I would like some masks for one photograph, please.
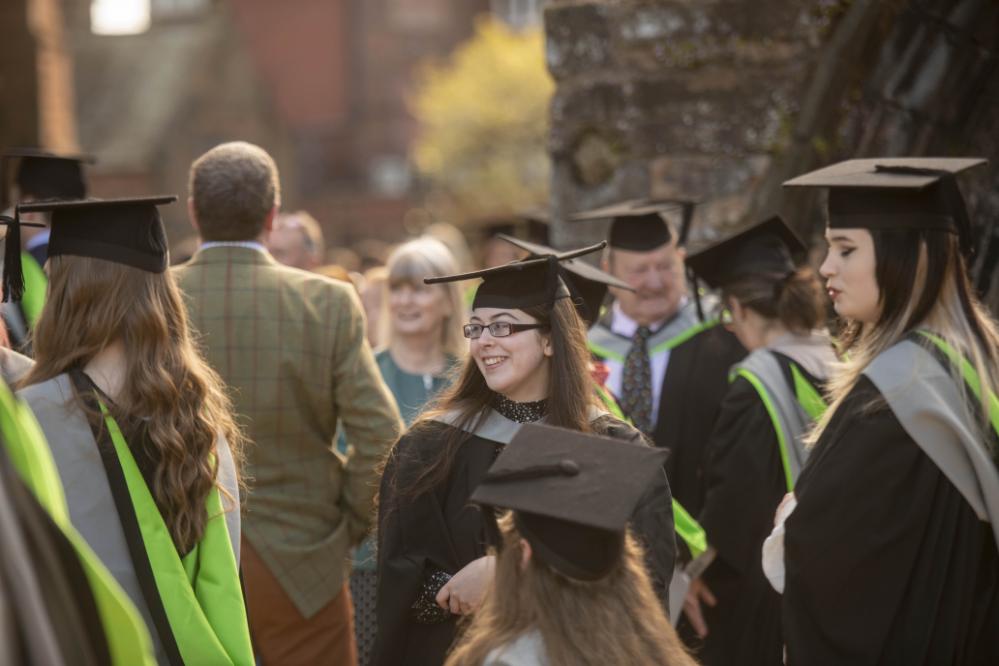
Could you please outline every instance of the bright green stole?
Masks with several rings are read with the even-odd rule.
[[[39,426],[32,412],[16,399],[5,383],[0,382],[0,428],[7,453],[18,474],[73,547],[84,571],[96,604],[114,666],[156,666],[151,640],[144,622],[136,608],[87,543],[71,524],[68,507],[55,463]]]

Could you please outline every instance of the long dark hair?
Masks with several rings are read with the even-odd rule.
[[[548,390],[547,423],[559,427],[584,432],[590,431],[590,407],[595,404],[595,391],[589,368],[589,355],[586,343],[586,329],[570,299],[559,299],[550,310],[545,306],[526,308],[522,311],[539,322],[550,336],[552,351]],[[489,388],[470,353],[456,371],[456,380],[411,427],[410,432],[418,437],[434,427],[434,418],[448,412],[457,412],[455,426],[441,440],[437,455],[417,476],[412,484],[396,490],[401,497],[413,497],[434,488],[447,478],[458,450],[467,441],[486,415],[495,395]],[[531,335],[540,335],[539,331],[526,331]],[[397,444],[389,455],[396,455]]]
[[[980,377],[984,415],[989,415],[988,395],[999,387],[999,329],[973,291],[966,264],[956,234],[941,230],[904,231],[898,230],[872,230],[876,264],[875,275],[879,290],[880,313],[877,322],[865,325],[857,321],[846,321],[841,330],[841,342],[850,359],[842,371],[830,382],[830,392],[833,402],[808,439],[815,443],[839,405],[856,383],[864,370],[873,359],[920,326],[929,328],[966,356]],[[954,370],[955,380],[960,392],[965,393],[964,379]]]

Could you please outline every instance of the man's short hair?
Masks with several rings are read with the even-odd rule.
[[[202,239],[206,241],[242,241],[255,239],[262,233],[269,213],[280,201],[280,187],[278,171],[275,162],[264,149],[246,142],[230,142],[216,146],[201,156],[192,164],[189,179],[189,191]]]
[[[325,246],[323,234],[320,224],[313,216],[304,210],[291,213],[284,213],[278,216],[274,223],[274,230],[282,229],[297,230],[302,234],[303,243],[307,251],[322,261],[325,254]]]

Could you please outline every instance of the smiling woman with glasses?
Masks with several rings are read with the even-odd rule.
[[[379,583],[376,664],[442,664],[454,639],[457,619],[476,611],[492,578],[494,558],[487,554],[488,535],[494,534],[494,523],[469,504],[469,497],[494,460],[523,423],[534,422],[643,442],[640,432],[609,415],[599,405],[590,372],[585,328],[559,268],[559,261],[601,249],[600,245],[574,252],[555,254],[468,274],[436,278],[427,282],[450,282],[482,277],[463,335],[470,340],[468,355],[454,383],[397,443],[388,457],[380,489],[378,563]],[[634,531],[646,550],[649,574],[660,597],[664,597],[672,573],[675,545],[670,492],[663,472],[631,518]]]

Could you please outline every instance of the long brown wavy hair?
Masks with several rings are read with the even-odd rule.
[[[663,612],[644,567],[641,547],[629,533],[626,537],[623,557],[611,573],[601,580],[590,582],[577,581],[563,576],[535,557],[531,557],[526,567],[521,566],[523,552],[520,535],[513,524],[512,515],[508,513],[499,521],[504,545],[498,556],[495,576],[482,605],[463,629],[460,640],[447,659],[444,666],[480,666],[493,649],[508,645],[529,632],[536,631],[541,637],[548,661],[553,666],[623,665],[634,666],[695,666]]]
[[[49,258],[49,285],[46,305],[34,330],[33,345],[36,362],[21,385],[40,383],[75,368],[81,369],[112,342],[121,341],[125,354],[124,384],[109,409],[120,424],[141,422],[153,450],[150,456],[155,463],[151,490],[178,550],[185,553],[202,538],[207,520],[204,500],[217,482],[218,466],[215,447],[220,436],[225,438],[239,467],[242,436],[233,419],[231,406],[220,377],[208,366],[193,343],[179,289],[171,273],[156,274],[99,259],[64,255]]]
[[[589,354],[586,341],[586,328],[572,303],[568,298],[558,300],[552,309],[542,305],[521,310],[542,325],[542,330],[523,331],[520,335],[550,335],[551,350],[546,424],[583,432],[590,432],[591,406],[596,404],[594,384],[589,371]],[[396,489],[400,497],[415,497],[435,487],[446,479],[459,449],[487,414],[495,395],[489,388],[474,359],[469,353],[456,371],[456,380],[413,425],[410,432],[418,435],[433,427],[435,417],[448,412],[457,412],[456,428],[449,429],[448,434],[442,438],[439,453],[431,464],[426,466],[409,487]]]

